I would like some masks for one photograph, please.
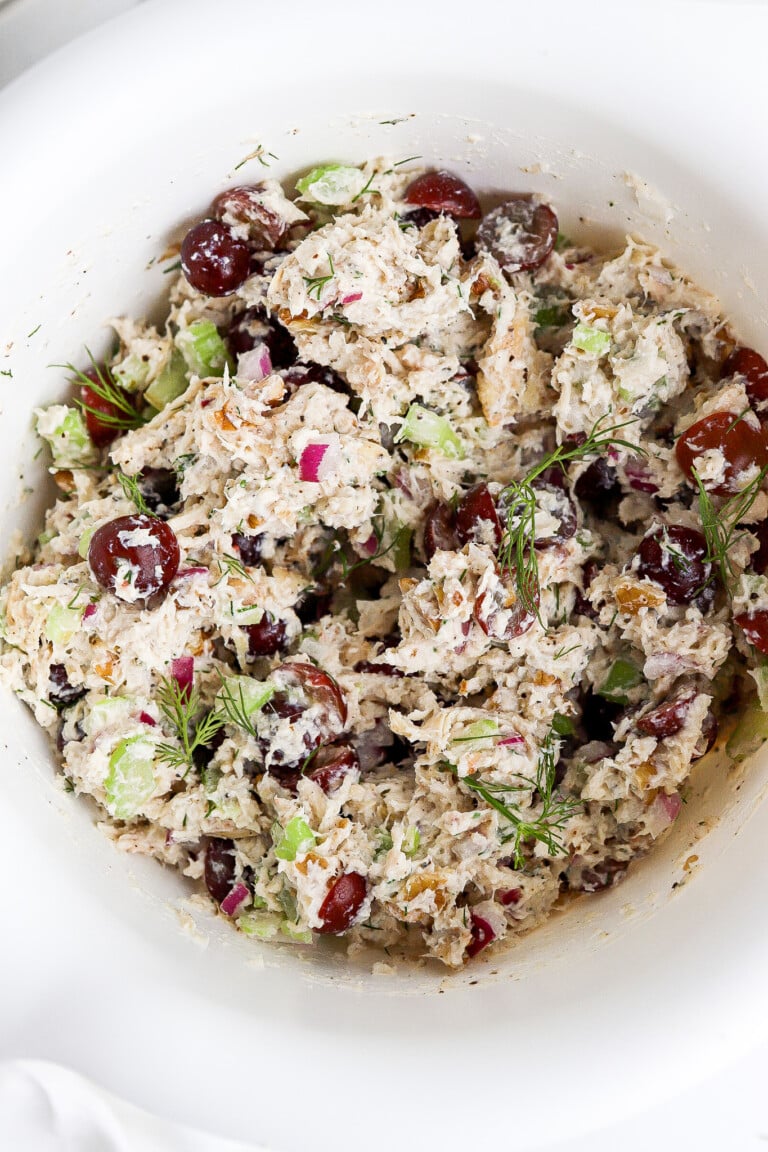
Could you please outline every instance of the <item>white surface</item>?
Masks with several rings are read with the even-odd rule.
[[[296,1115],[293,1076],[301,1082],[305,1115],[326,1116],[331,1099],[348,1125],[322,1120],[312,1138],[314,1148],[359,1146],[353,1117],[365,1118],[371,1086],[391,1083],[400,1125],[413,1145],[465,1148],[483,1125],[502,1134],[506,1148],[524,1148],[670,1095],[765,1036],[767,941],[753,910],[765,893],[766,812],[745,823],[745,809],[702,844],[700,874],[650,919],[622,917],[621,905],[668,885],[686,845],[682,836],[658,857],[655,874],[640,873],[558,943],[546,935],[520,953],[518,980],[403,1000],[309,983],[304,972],[244,969],[239,948],[215,939],[204,953],[174,932],[171,916],[130,889],[125,862],[99,841],[66,797],[59,814],[47,781],[29,763],[22,774],[7,756],[5,798],[15,818],[0,844],[0,867],[8,891],[7,923],[19,926],[4,940],[0,1056],[40,1055],[70,1064],[157,1112],[305,1152],[309,1129]],[[377,32],[377,57],[420,79],[372,82],[364,54],[343,46],[322,54],[314,7],[293,5],[292,74],[310,82],[312,113],[283,86],[278,109],[262,95],[272,65],[282,86],[286,59],[265,62],[258,76],[223,72],[215,84],[185,83],[207,16],[189,2],[174,22],[172,5],[163,5],[48,69],[47,92],[33,76],[0,106],[0,140],[19,165],[0,195],[25,206],[6,230],[0,249],[16,271],[2,313],[22,390],[3,404],[3,430],[16,458],[31,456],[24,417],[35,397],[57,390],[44,364],[69,357],[114,305],[127,308],[156,289],[135,274],[167,225],[200,208],[259,133],[281,138],[284,168],[336,151],[364,155],[377,121],[349,124],[348,109],[377,107],[388,117],[418,108],[423,121],[383,135],[407,155],[412,141],[491,179],[484,152],[499,152],[505,133],[491,132],[488,150],[466,140],[479,128],[424,111],[471,113],[493,105],[494,77],[507,84],[510,42],[531,46],[515,60],[515,82],[525,97],[508,95],[496,102],[496,120],[520,128],[526,123],[602,156],[606,169],[597,171],[564,147],[557,159],[569,180],[537,183],[559,201],[589,203],[586,188],[613,187],[618,204],[628,193],[610,176],[628,166],[652,177],[684,207],[670,238],[708,285],[715,283],[761,345],[762,310],[741,275],[748,268],[763,300],[768,298],[765,273],[752,258],[766,239],[755,191],[768,181],[760,150],[743,144],[761,139],[762,49],[768,25],[763,11],[741,11],[738,60],[721,59],[722,24],[737,18],[709,4],[692,23],[689,9],[665,13],[663,29],[613,17],[546,9],[557,35],[531,36],[543,28],[530,11],[487,21],[497,35],[483,40],[483,86],[455,81],[460,21],[443,30],[404,5]],[[768,1124],[759,1110],[767,1062],[763,1053],[643,1120],[567,1148],[711,1147],[752,1148]],[[232,21],[240,42],[279,42],[284,16],[251,6]],[[115,47],[163,86],[151,110],[114,78]],[[684,41],[692,61],[719,58],[717,93],[703,68],[694,69],[682,101],[678,45]],[[15,710],[3,723],[45,773],[43,751]],[[31,177],[71,170],[71,156],[83,157],[50,218],[50,186]],[[225,65],[234,50],[216,46],[228,21],[221,2],[204,44]],[[36,141],[54,103],[63,125],[42,153]],[[441,1131],[421,1132],[429,1092],[440,1099]],[[324,25],[348,35],[342,5],[324,4]],[[602,28],[600,70],[593,66],[589,29]],[[547,107],[547,92],[571,105],[577,89],[582,112]],[[95,149],[72,126],[87,108]],[[392,1145],[379,1124],[366,1143],[370,1149]],[[425,63],[419,19],[430,25],[430,61]],[[36,238],[20,226],[38,212],[43,219]],[[155,884],[155,871],[132,865],[143,886]],[[708,235],[696,220],[699,211],[721,227]],[[503,1103],[525,1100],[511,1125]],[[310,121],[312,130],[291,138],[284,129]],[[591,212],[605,218],[607,198],[594,197]],[[609,945],[588,940],[603,928],[614,937]],[[27,265],[12,260],[22,234]],[[736,207],[737,230],[720,194]],[[348,1083],[356,1085],[353,1098],[336,1096]],[[632,59],[622,57],[618,45],[633,43]],[[717,1091],[733,1111],[717,1109]],[[206,115],[220,126],[206,135]],[[442,71],[454,81],[438,88]]]

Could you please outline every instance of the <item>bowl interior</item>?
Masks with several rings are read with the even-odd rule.
[[[762,963],[767,946],[751,930],[750,899],[740,879],[761,865],[760,847],[768,817],[760,801],[768,780],[768,758],[761,757],[737,774],[713,756],[696,772],[693,795],[667,840],[614,891],[576,902],[512,948],[454,974],[410,967],[386,978],[348,965],[339,953],[261,946],[244,940],[192,901],[179,879],[152,862],[118,855],[94,826],[92,810],[54,788],[50,753],[29,715],[13,699],[1,696],[0,721],[5,748],[4,797],[42,862],[59,873],[111,942],[114,974],[134,962],[162,975],[164,1002],[156,988],[126,995],[128,1034],[150,1013],[167,1027],[162,1050],[126,1076],[125,1056],[95,1055],[109,1034],[110,979],[85,958],[92,1008],[83,1030],[89,1042],[76,1050],[42,1028],[41,1053],[67,1059],[162,1112],[187,1109],[187,1117],[253,1138],[246,1071],[233,1061],[234,1097],[222,1119],[225,1079],[217,1076],[207,1099],[189,1089],[202,1081],[189,1045],[195,1030],[179,1021],[193,1003],[197,1023],[225,1030],[233,1052],[246,1052],[249,1032],[271,1051],[270,1069],[259,1068],[262,1091],[284,1097],[276,1064],[290,1059],[296,1035],[321,1063],[346,1060],[364,1035],[377,1038],[365,1059],[385,1084],[415,1027],[421,1058],[440,1070],[457,1047],[457,1037],[481,1052],[525,1044],[530,1066],[567,1068],[587,1041],[591,1051],[615,1047],[617,1018],[633,1041],[622,1068],[609,1058],[601,1068],[606,1121],[673,1075],[678,1086],[713,1061],[718,1045],[693,1004],[706,985],[710,1011],[733,1026],[719,1033],[719,1055],[751,1028],[736,994],[739,968]],[[3,468],[0,472],[0,552],[6,556],[18,532],[33,539],[50,490],[31,425],[32,408],[64,394],[65,374],[49,365],[81,360],[86,345],[97,355],[107,347],[106,319],[116,315],[161,314],[166,281],[158,258],[222,187],[267,176],[286,178],[325,158],[355,161],[379,154],[449,167],[489,197],[504,190],[538,190],[556,205],[565,233],[616,240],[629,230],[651,240],[720,298],[744,339],[760,346],[768,297],[768,265],[760,259],[768,227],[745,209],[736,181],[621,121],[528,87],[435,74],[427,86],[406,73],[378,79],[354,64],[355,77],[323,74],[319,100],[307,100],[307,85],[282,85],[279,100],[265,101],[247,78],[177,100],[168,81],[162,112],[143,119],[141,130],[114,131],[115,116],[131,115],[132,97],[122,84],[101,103],[88,96],[110,77],[95,40],[84,51],[85,77],[64,58],[25,82],[22,124],[3,128],[18,160],[0,199],[15,207],[14,228],[4,223],[0,320]],[[66,108],[89,112],[89,135],[100,143],[88,152],[65,117],[48,135],[44,160],[36,151],[46,102],[61,80],[69,80]],[[572,1132],[588,1122],[582,1100],[566,1085],[563,1113],[544,1124],[549,1137]],[[266,1109],[256,1133],[283,1148],[301,1148],[302,1133],[288,1130]],[[659,1024],[685,1035],[686,1068],[677,1053],[657,1051]],[[456,1105],[449,1148],[470,1137],[472,1124]],[[152,1077],[173,1056],[180,1084],[161,1090]],[[501,1059],[488,1073],[489,1090],[506,1090]],[[544,1098],[533,1074],[521,1073],[521,1085],[533,1100]],[[540,1115],[520,1123],[531,1141],[540,1137]],[[321,1089],[308,1084],[305,1107],[323,1106]],[[126,24],[128,45],[138,49],[140,24]],[[331,1131],[318,1135],[317,1148],[338,1147]],[[733,985],[713,980],[719,965],[733,974]],[[369,1148],[386,1147],[385,1131],[371,1133]]]

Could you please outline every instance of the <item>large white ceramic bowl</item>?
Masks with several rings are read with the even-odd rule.
[[[61,393],[63,376],[48,367],[105,345],[105,318],[156,308],[165,284],[151,262],[222,186],[263,174],[256,159],[234,169],[259,144],[276,156],[271,172],[285,177],[317,160],[414,155],[453,168],[480,190],[538,189],[555,202],[566,230],[642,231],[720,296],[745,339],[766,350],[768,153],[760,146],[768,81],[762,59],[768,12],[725,5],[513,5],[508,3],[354,6],[331,0],[272,5],[236,0],[178,0],[144,5],[35,69],[0,96],[0,513],[0,545],[5,552],[14,530],[32,535],[47,495],[30,421],[32,407]],[[50,754],[28,714],[5,695],[0,702],[0,874],[4,912],[0,966],[0,1054],[60,1059],[148,1109],[287,1152],[402,1148],[535,1147],[629,1114],[701,1077],[768,1032],[768,932],[765,927],[768,756],[737,775],[716,762],[706,767],[671,837],[616,890],[576,904],[509,951],[448,977],[424,970],[384,977],[349,970],[341,959],[257,947],[186,904],[181,882],[152,863],[121,856],[101,837],[86,806],[55,790]],[[722,49],[733,32],[739,52]]]

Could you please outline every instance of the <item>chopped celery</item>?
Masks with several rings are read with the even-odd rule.
[[[270,700],[276,690],[270,681],[260,681],[248,676],[235,675],[227,678],[224,682],[216,697],[217,702],[230,718],[237,717],[248,720]]]
[[[630,661],[620,658],[612,664],[602,685],[597,690],[597,694],[612,702],[622,704],[628,703],[628,692],[642,682],[642,674],[639,668]]]
[[[37,409],[36,414],[36,428],[39,435],[49,443],[52,453],[54,466],[58,468],[75,467],[94,463],[98,457],[98,453],[88,433],[84,416],[80,410],[62,405],[55,405],[44,409]]]
[[[275,854],[278,859],[289,861],[295,860],[297,855],[303,854],[310,850],[316,841],[315,834],[303,818],[297,816],[289,820],[284,829],[275,849]]]
[[[178,332],[175,339],[176,344],[190,372],[202,377],[222,375],[226,364],[233,372],[234,366],[223,341],[214,324],[210,321],[200,320],[192,323],[189,327]]]
[[[575,731],[575,727],[572,718],[560,713],[555,713],[552,720],[552,729],[558,737],[569,737],[573,735]]]
[[[221,771],[211,764],[204,766],[201,772],[201,781],[203,788],[207,795],[211,795],[215,792],[222,777]]]
[[[537,327],[544,329],[562,327],[571,320],[570,306],[559,304],[541,306],[536,312],[534,317],[534,321]]]
[[[285,918],[295,923],[298,918],[298,909],[295,895],[292,889],[285,884],[278,896],[279,901],[283,910]]]
[[[281,918],[277,913],[250,911],[237,918],[236,925],[245,935],[262,939],[272,939],[277,933],[281,924]]]
[[[50,609],[45,626],[45,637],[55,645],[65,646],[70,641],[80,628],[84,608],[70,608],[59,603],[55,603]]]
[[[129,354],[110,368],[111,375],[124,390],[132,393],[140,391],[145,387],[151,366],[149,360],[134,352]]]
[[[301,929],[294,923],[286,920],[281,923],[280,928],[282,933],[294,942],[301,943],[311,944],[313,937],[311,930],[305,929]]]
[[[402,850],[405,855],[412,858],[418,850],[421,842],[420,830],[414,826],[406,828],[402,841]]]
[[[393,846],[393,840],[391,834],[386,828],[383,827],[376,830],[375,834],[377,843],[374,855],[376,859],[391,850]]]
[[[111,814],[117,819],[129,820],[139,814],[147,800],[152,796],[155,787],[154,770],[155,743],[149,737],[139,735],[121,740],[110,757],[108,774],[105,781],[105,794]]]
[[[412,530],[403,525],[398,525],[392,547],[392,556],[396,571],[401,572],[405,571],[411,566],[411,545],[413,534]]]
[[[96,525],[91,525],[82,533],[78,547],[78,553],[83,559],[87,559],[90,542],[93,535],[96,530]]]
[[[582,351],[602,356],[610,350],[611,344],[610,334],[599,329],[591,327],[583,323],[579,323],[574,330],[572,338],[572,343],[574,347]]]
[[[400,429],[394,438],[397,443],[407,440],[416,444],[437,449],[444,455],[456,459],[462,459],[464,455],[463,445],[447,419],[417,404],[411,404]]]
[[[147,389],[144,395],[147,402],[155,409],[160,411],[186,391],[188,384],[186,362],[179,350],[175,349],[159,375]]]
[[[726,744],[726,753],[736,762],[741,762],[755,753],[768,738],[768,714],[754,703],[750,708],[744,712]]]
[[[351,202],[363,189],[366,185],[365,175],[359,168],[333,163],[313,168],[309,173],[296,182],[296,187],[301,199],[328,206],[337,206]]]
[[[129,697],[115,696],[98,699],[91,703],[82,723],[86,735],[92,737],[112,727],[122,726],[133,714],[136,710],[136,701]]]
[[[763,712],[768,712],[768,665],[763,665],[749,671],[756,684],[759,703]]]
[[[260,623],[264,615],[264,611],[261,607],[255,606],[246,606],[242,608],[234,608],[233,613],[239,626],[243,626]]]
[[[476,721],[469,725],[464,731],[462,736],[458,739],[461,741],[484,740],[497,735],[499,731],[497,722],[493,719],[485,718]]]

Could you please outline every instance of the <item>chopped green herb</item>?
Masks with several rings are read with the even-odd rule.
[[[150,511],[140,490],[137,478],[125,474],[121,471],[117,471],[116,474],[118,481],[126,497],[132,501],[140,514],[151,515]]]
[[[331,255],[327,254],[330,270],[329,274],[324,276],[310,277],[303,277],[304,281],[307,286],[307,294],[310,298],[314,295],[316,301],[319,302],[322,291],[325,285],[331,281],[334,277],[335,273],[333,262]]]
[[[193,753],[197,748],[207,746],[226,721],[215,709],[198,718],[201,708],[200,694],[196,688],[188,689],[181,687],[175,678],[162,678],[156,695],[161,714],[172,730],[178,742],[178,746],[170,743],[157,744],[157,756],[160,761],[178,770],[184,769],[184,775],[194,767]]]

